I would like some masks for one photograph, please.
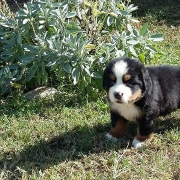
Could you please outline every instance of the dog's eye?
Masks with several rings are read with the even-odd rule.
[[[127,74],[123,76],[123,81],[126,82],[130,80],[131,79],[131,75],[129,74]]]
[[[110,74],[109,79],[110,77],[110,81],[111,80],[114,82],[116,82],[116,76],[115,78],[114,74]]]

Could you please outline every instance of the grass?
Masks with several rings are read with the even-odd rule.
[[[103,93],[97,94],[96,99],[89,98],[85,92],[81,95],[76,91],[60,88],[60,94],[53,98],[44,99],[29,101],[24,100],[21,96],[15,97],[15,96],[0,100],[0,179],[7,180],[21,179],[26,180],[30,179],[35,180],[41,180],[74,179],[81,180],[101,179],[105,180],[126,179],[138,180],[136,179],[170,180],[168,179],[176,180],[180,179],[180,111],[177,111],[164,118],[160,117],[156,122],[156,128],[153,140],[140,149],[135,149],[131,147],[131,142],[136,133],[136,123],[130,122],[127,130],[121,139],[116,143],[109,142],[105,137],[105,133],[110,129],[109,110]],[[166,13],[167,6],[150,7],[142,10],[141,14],[137,14],[141,19],[142,23],[148,21],[150,31],[164,33],[165,40],[157,45],[160,50],[164,52],[162,55],[158,55],[152,60],[151,64],[167,64],[180,65],[180,39],[179,41],[180,27],[178,20],[174,15],[174,9],[177,5],[168,7],[173,10]],[[139,4],[144,2],[139,0]]]
[[[155,56],[150,63],[151,64],[165,64],[176,65],[180,65],[180,43],[180,25],[176,26],[170,26],[165,23],[167,22],[165,22],[162,24],[158,24],[158,22],[155,21],[156,23],[149,22],[149,29],[153,32],[158,32],[163,34],[164,36],[164,41],[157,44],[159,51],[160,51],[163,53],[159,55],[158,54],[156,55]],[[149,19],[154,19],[154,17],[148,15]],[[143,21],[147,21],[147,19],[143,19]],[[157,23],[158,25],[157,27]]]
[[[11,97],[5,100],[1,100],[0,111],[0,157],[1,179],[70,179],[158,179],[160,176],[163,179],[178,179],[180,175],[179,173],[180,161],[180,132],[178,128],[180,125],[180,120],[177,118],[180,112],[176,112],[165,118],[157,121],[155,135],[154,139],[141,149],[137,150],[131,147],[131,142],[136,132],[136,123],[130,123],[126,132],[120,141],[117,143],[108,142],[104,135],[109,129],[110,125],[109,118],[109,110],[104,98],[97,98],[97,100],[88,101],[85,94],[77,96],[67,92],[62,95],[59,95],[53,99],[49,98],[40,100],[26,101],[22,97],[16,98]]]
[[[141,24],[139,25],[142,25],[142,23],[148,22],[148,28],[149,28],[151,32],[164,34],[164,41],[161,41],[163,42],[157,44],[157,45],[159,49],[163,54],[155,56],[150,63],[151,64],[163,64],[180,65],[180,12],[179,10],[180,6],[180,2],[177,0],[170,1],[168,0],[157,0],[159,1],[151,0],[148,1],[144,0],[132,0],[132,4],[133,3],[139,7],[139,8],[134,15],[135,16],[141,19]]]

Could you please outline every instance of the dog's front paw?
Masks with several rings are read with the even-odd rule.
[[[117,142],[118,140],[118,138],[112,136],[111,134],[107,133],[106,136],[108,139],[109,140],[114,141],[112,142]]]
[[[132,144],[135,148],[139,148],[143,146],[144,142],[139,141],[136,137],[135,137],[133,141],[132,140]]]

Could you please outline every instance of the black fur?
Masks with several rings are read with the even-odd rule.
[[[180,106],[180,67],[166,65],[158,66],[152,66],[146,67],[135,59],[127,58],[116,58],[108,64],[104,71],[103,80],[103,86],[108,93],[109,88],[114,85],[109,78],[109,74],[112,73],[112,69],[113,65],[119,61],[123,60],[123,61],[127,62],[128,66],[128,71],[133,77],[130,82],[128,86],[134,91],[138,88],[142,89],[142,97],[134,104],[141,109],[144,114],[142,118],[137,119],[141,136],[151,134],[154,130],[154,121],[158,116],[165,115],[179,108]],[[116,118],[112,118],[118,116],[115,112],[111,112],[112,125],[114,125],[116,121]]]

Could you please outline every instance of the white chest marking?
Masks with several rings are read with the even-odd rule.
[[[142,112],[138,107],[133,104],[122,104],[114,103],[110,103],[110,109],[115,112],[116,112],[127,120],[131,121],[135,121],[140,117],[142,116]]]

